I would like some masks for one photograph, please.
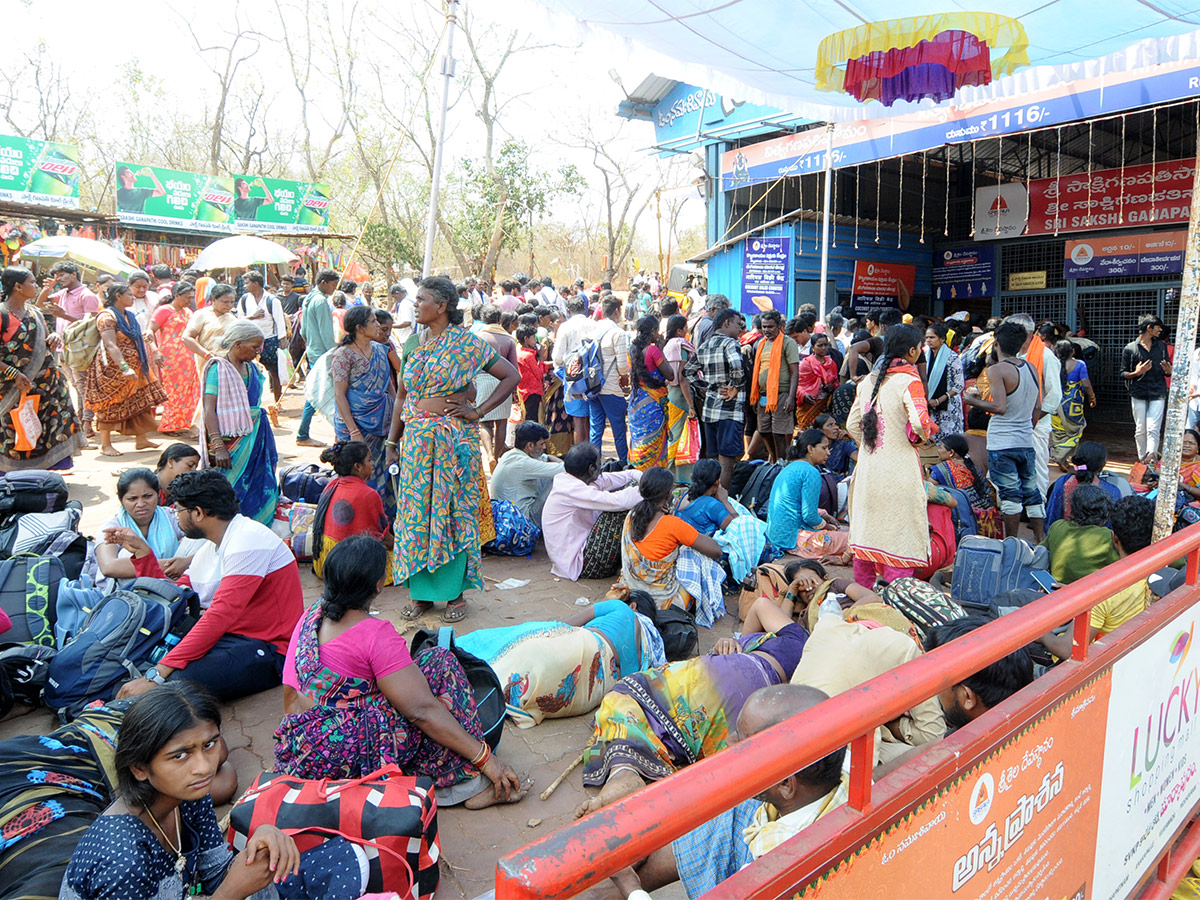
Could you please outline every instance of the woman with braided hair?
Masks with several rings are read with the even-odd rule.
[[[860,382],[846,428],[860,446],[858,462],[851,481],[849,496],[850,530],[849,542],[854,555],[854,581],[870,589],[879,575],[889,582],[908,575],[929,562],[930,548],[924,479],[916,444],[933,439],[939,429],[929,415],[925,390],[916,368],[922,345],[921,333],[909,325],[895,325],[884,334],[883,352],[870,374]]]
[[[632,390],[629,403],[629,423],[631,443],[628,462],[635,468],[642,471],[666,464],[668,460],[668,384],[674,377],[674,371],[666,359],[660,346],[658,317],[648,315],[640,318],[635,325],[635,335],[629,350]]]

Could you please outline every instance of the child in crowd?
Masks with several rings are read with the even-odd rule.
[[[538,328],[530,325],[520,325],[516,331],[518,366],[521,377],[518,387],[518,395],[524,411],[525,420],[533,422],[538,421],[543,392],[544,379],[551,369],[550,363],[542,361],[544,350],[539,349],[537,341]]]

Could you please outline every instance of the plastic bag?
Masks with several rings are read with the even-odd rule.
[[[22,394],[16,407],[10,412],[13,422],[16,435],[15,450],[30,452],[34,450],[43,433],[43,428],[38,413],[41,396],[36,394],[32,395]]]

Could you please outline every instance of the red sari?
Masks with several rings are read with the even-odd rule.
[[[193,355],[180,340],[193,312],[189,307],[178,311],[170,304],[165,304],[155,310],[151,317],[157,328],[156,333],[157,345],[164,358],[161,368],[161,382],[166,390],[168,398],[163,406],[159,432],[173,432],[185,430],[192,426],[199,402],[199,384]]]

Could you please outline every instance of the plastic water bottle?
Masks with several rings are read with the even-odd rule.
[[[177,635],[169,634],[161,645],[155,648],[150,657],[150,661],[153,665],[159,663],[170,651],[175,646],[181,641]]]

